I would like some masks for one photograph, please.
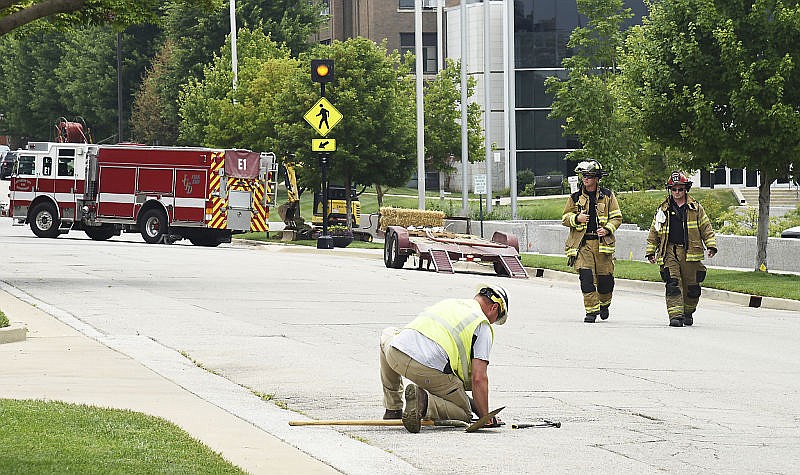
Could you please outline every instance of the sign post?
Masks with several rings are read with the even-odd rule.
[[[336,126],[343,117],[341,113],[325,98],[325,84],[334,81],[334,61],[330,59],[312,59],[311,64],[311,80],[320,84],[320,98],[303,117],[322,137],[326,137],[332,128]],[[323,199],[323,225],[322,234],[317,241],[317,249],[333,249],[333,239],[328,234],[328,197],[329,193],[328,172],[331,156],[329,152],[336,151],[336,139],[312,139],[312,151],[319,152],[319,161],[321,172],[321,183]]]
[[[480,228],[480,235],[482,239],[484,237],[483,222],[483,197],[487,192],[487,178],[485,174],[478,175],[473,175],[474,194],[479,195],[479,206]]]

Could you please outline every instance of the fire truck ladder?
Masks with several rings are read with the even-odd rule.
[[[505,255],[500,257],[500,261],[506,270],[508,275],[512,277],[523,278],[528,278],[528,275],[525,269],[522,265],[518,256],[511,256]]]
[[[455,273],[452,263],[450,259],[447,251],[440,249],[430,249],[430,260],[434,265],[436,272],[441,273],[448,273],[452,274]]]

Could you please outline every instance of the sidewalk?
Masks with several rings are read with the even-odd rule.
[[[128,409],[161,417],[174,423],[232,463],[252,474],[323,474],[339,472],[234,415],[206,401],[159,375],[132,359],[88,337],[53,317],[5,292],[0,290],[0,307],[13,323],[27,326],[27,341],[0,345],[0,361],[4,362],[0,374],[0,398],[54,400],[120,409]]]

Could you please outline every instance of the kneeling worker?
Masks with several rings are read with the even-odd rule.
[[[384,397],[385,419],[402,419],[404,427],[411,433],[419,432],[422,419],[471,421],[473,411],[480,417],[489,413],[487,369],[494,336],[492,324],[503,325],[508,318],[508,294],[501,286],[486,284],[479,286],[473,299],[447,299],[427,308],[401,331],[394,328],[384,329],[381,339],[380,366]],[[413,382],[405,388],[405,410],[403,410],[403,376]],[[496,426],[499,422],[494,417],[486,426]],[[474,399],[470,399],[465,391],[471,391]]]

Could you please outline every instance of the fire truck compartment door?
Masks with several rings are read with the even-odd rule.
[[[229,196],[229,206],[227,223],[228,229],[237,230],[249,230],[252,216],[251,207],[251,193],[245,191],[231,190]]]

